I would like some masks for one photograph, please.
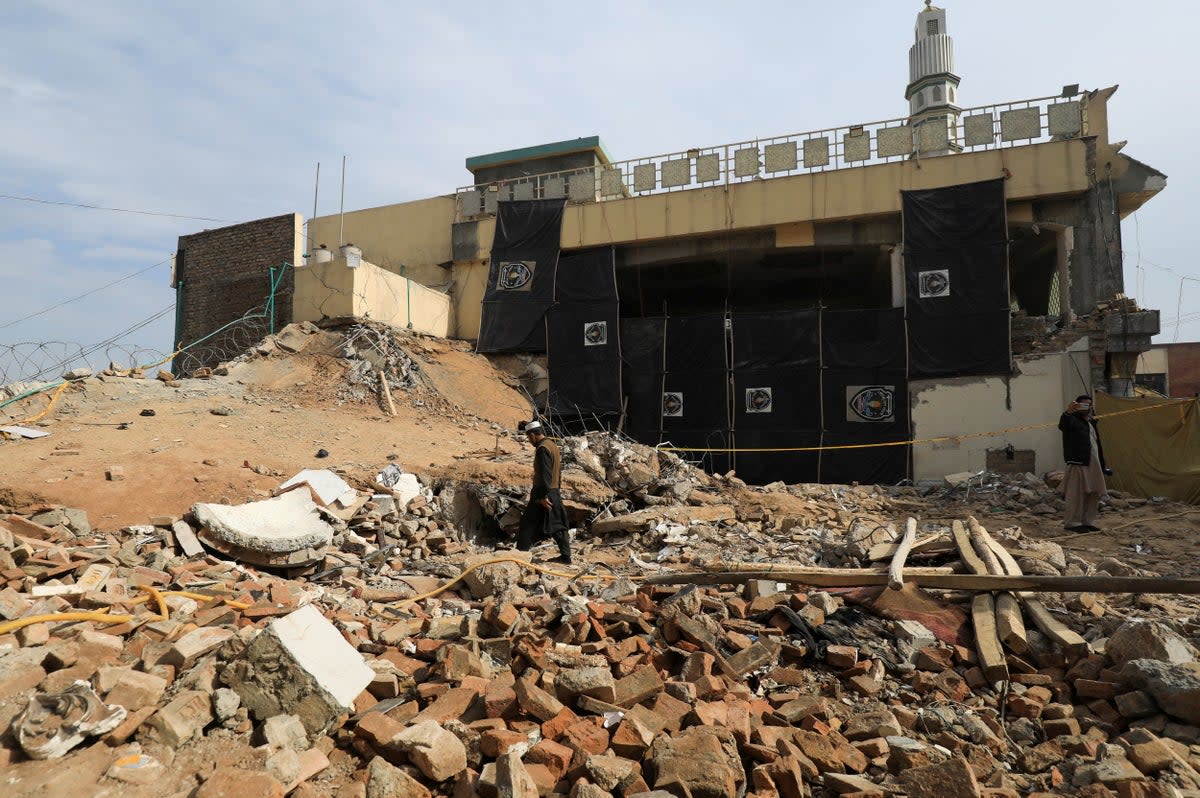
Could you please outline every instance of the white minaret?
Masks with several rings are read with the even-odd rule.
[[[917,16],[915,28],[915,42],[909,52],[910,81],[905,94],[910,104],[910,122],[914,129],[914,139],[921,156],[946,154],[960,149],[957,139],[957,126],[961,108],[957,104],[957,89],[961,79],[954,73],[954,56],[953,41],[947,32],[945,10],[931,5],[931,0],[925,0],[926,6]],[[936,125],[946,128],[946,135],[942,135],[941,130],[929,130],[922,136],[921,126]]]

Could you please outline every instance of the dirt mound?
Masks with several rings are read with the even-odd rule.
[[[235,502],[266,495],[285,476],[306,467],[333,468],[368,480],[390,460],[410,471],[451,462],[465,452],[485,450],[517,453],[522,445],[512,431],[531,411],[509,379],[462,343],[433,339],[367,321],[324,330],[312,325],[292,325],[211,374],[184,380],[148,380],[102,374],[72,383],[41,424],[50,435],[41,439],[1,442],[5,467],[0,474],[0,488],[16,492],[9,506],[28,504],[33,499],[85,509],[96,524],[109,530],[144,522],[149,516],[181,516],[194,502]],[[45,399],[33,397],[6,408],[6,420],[19,421],[43,408]],[[378,373],[387,374],[391,405],[383,398]]]

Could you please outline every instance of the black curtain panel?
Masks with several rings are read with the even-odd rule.
[[[619,316],[613,248],[607,247],[564,255],[559,260],[555,283],[555,303],[547,315],[547,349],[550,386],[549,401],[552,412],[564,416],[620,412],[622,405],[622,370]]]
[[[907,335],[909,351],[909,376],[914,379],[1001,374],[1010,371],[1008,241],[1003,178],[937,189],[902,192],[903,213]]]
[[[488,280],[482,304],[481,322],[477,346],[478,352],[546,352],[545,315],[553,304],[565,199],[539,200],[502,201],[498,203]]]

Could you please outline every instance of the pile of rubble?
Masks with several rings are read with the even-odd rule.
[[[213,798],[236,795],[356,798],[394,796],[690,796],[718,798],[824,796],[1200,795],[1200,671],[1191,642],[1200,630],[1192,599],[1083,593],[1042,596],[1062,633],[1030,628],[1001,655],[1005,680],[993,679],[996,654],[974,642],[971,595],[904,588],[803,589],[772,579],[730,579],[716,586],[661,584],[681,569],[730,561],[875,574],[903,545],[894,525],[922,498],[918,490],[809,485],[748,487],[734,477],[709,476],[673,455],[605,434],[564,440],[565,477],[582,571],[555,571],[520,553],[479,546],[514,525],[521,506],[521,480],[467,478],[451,469],[417,476],[389,467],[352,486],[353,475],[307,470],[282,483],[273,498],[238,506],[196,505],[186,519],[164,517],[117,532],[96,530],[81,511],[49,506],[0,507],[0,750],[7,794],[25,795],[55,776],[36,760],[99,762],[92,780],[138,794]],[[1025,574],[1094,576],[1135,573],[1117,560],[1092,563],[1011,527],[994,535]],[[954,529],[927,521],[914,527],[909,564],[932,574],[962,570]],[[1045,500],[1050,488],[1016,478],[1002,483],[1027,503]],[[497,458],[487,464],[501,475],[516,469]]]

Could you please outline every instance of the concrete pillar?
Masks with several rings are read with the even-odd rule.
[[[1063,326],[1069,325],[1074,320],[1074,314],[1071,307],[1071,279],[1070,266],[1071,258],[1074,247],[1074,228],[1068,226],[1056,231],[1058,288],[1059,292],[1059,307],[1060,319]]]
[[[898,244],[892,247],[890,255],[891,267],[892,308],[899,308],[905,305],[906,288],[902,250],[902,246]]]

